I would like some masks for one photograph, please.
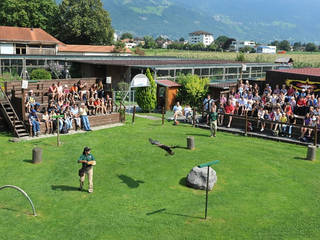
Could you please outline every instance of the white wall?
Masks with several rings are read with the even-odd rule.
[[[15,54],[14,49],[14,47],[12,43],[0,43],[0,54]]]

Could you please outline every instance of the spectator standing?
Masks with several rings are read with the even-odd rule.
[[[211,133],[210,137],[216,137],[217,127],[217,122],[218,116],[217,109],[215,103],[213,103],[211,107],[211,110],[209,114],[210,125],[210,129]]]
[[[79,111],[82,124],[83,127],[85,131],[92,131],[90,127],[89,119],[88,118],[87,113],[87,109],[85,105],[85,103],[81,103],[80,111]]]

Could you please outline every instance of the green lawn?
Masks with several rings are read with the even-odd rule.
[[[0,186],[7,184],[17,185],[27,192],[35,204],[39,217],[33,217],[30,205],[20,193],[12,189],[0,190],[0,239],[46,240],[67,239],[197,239],[320,239],[320,161],[312,162],[301,160],[307,155],[305,147],[234,135],[219,132],[216,139],[209,138],[209,131],[181,124],[175,127],[169,123],[161,127],[161,121],[153,121],[137,118],[134,125],[128,124],[122,127],[62,137],[63,146],[57,148],[55,138],[39,139],[30,142],[12,143],[8,142],[9,137],[4,135],[0,136],[1,150]],[[208,220],[204,220],[205,191],[195,190],[184,186],[184,178],[194,166],[211,160],[221,160],[214,168],[218,176],[218,182],[209,196]],[[81,167],[76,162],[85,145],[90,146],[97,162],[94,172],[94,194],[77,191],[78,183],[77,171]],[[175,155],[168,157],[162,149],[152,146],[148,141],[149,136],[165,144],[186,146],[186,138],[190,135],[195,136],[196,150],[175,149]],[[43,163],[36,165],[31,164],[32,148],[37,146],[43,148]]]

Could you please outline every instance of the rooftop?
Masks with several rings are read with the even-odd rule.
[[[59,45],[58,51],[61,52],[82,52],[101,53],[108,53],[115,52],[115,46],[105,46],[87,45]],[[127,53],[131,53],[131,51],[129,49],[125,48],[125,52]]]
[[[61,42],[43,30],[39,28],[26,28],[18,27],[0,26],[0,41],[11,42],[23,42],[34,43],[55,44],[61,44]]]
[[[171,88],[169,87],[180,87],[181,85],[175,82],[168,80],[156,80],[156,83],[161,86],[167,87]]]
[[[198,31],[194,32],[188,34],[190,35],[211,35],[213,34],[203,31]]]
[[[294,68],[292,69],[285,69],[273,70],[270,72],[279,72],[284,73],[297,74],[302,75],[315,76],[320,77],[320,68],[298,68],[294,69]]]

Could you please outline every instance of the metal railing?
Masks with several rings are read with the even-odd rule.
[[[18,190],[20,192],[27,198],[31,205],[33,211],[33,215],[36,216],[37,216],[35,208],[33,203],[31,199],[25,191],[18,187],[13,185],[5,185],[1,187],[0,186],[0,190],[2,190],[6,188],[12,188]]]

